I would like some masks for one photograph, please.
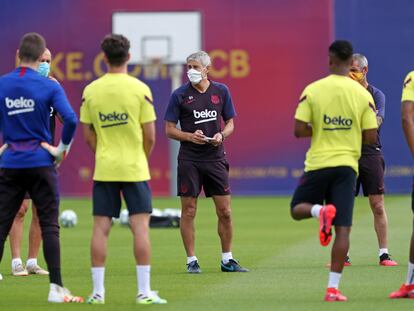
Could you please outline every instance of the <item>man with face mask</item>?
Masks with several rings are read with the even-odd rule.
[[[32,205],[32,218],[29,233],[28,259],[24,267],[21,257],[21,243],[23,238],[24,218],[29,208],[30,202],[30,196],[27,194],[15,218],[9,235],[10,237],[10,244],[12,259],[12,275],[17,276],[26,276],[29,274],[46,275],[50,274],[46,270],[40,267],[37,262],[37,258],[41,244],[41,233],[37,211],[34,205]],[[42,56],[39,66],[37,70],[40,75],[58,82],[54,78],[49,76],[52,57],[50,50],[46,48]],[[53,107],[51,107],[50,120],[50,129],[52,136],[52,143],[54,143],[55,121],[55,115]]]
[[[211,64],[210,56],[202,50],[187,57],[187,76],[190,81],[173,92],[165,115],[166,127],[166,135],[170,138],[180,141],[181,145],[178,160],[178,194],[181,198],[182,212],[180,224],[181,233],[187,256],[187,273],[202,273],[195,252],[195,235],[194,220],[196,213],[198,197],[203,187],[206,196],[213,198],[218,218],[218,231],[221,241],[222,254],[221,263],[221,272],[246,272],[250,271],[244,268],[233,258],[231,250],[232,236],[232,223],[230,203],[231,199],[229,182],[228,178],[229,166],[225,156],[223,142],[233,133],[235,112],[230,93],[226,85],[208,80],[208,74]],[[222,119],[226,125],[221,129]],[[177,122],[180,122],[181,129],[177,128]]]
[[[377,236],[379,247],[379,264],[383,266],[394,266],[398,265],[396,261],[392,260],[389,254],[387,242],[387,232],[388,222],[384,204],[384,171],[385,167],[384,160],[381,149],[380,134],[380,128],[385,117],[385,97],[382,91],[367,82],[368,62],[366,57],[361,54],[354,54],[352,60],[352,65],[350,71],[350,77],[361,84],[373,97],[377,113],[378,130],[377,131],[377,142],[374,144],[362,146],[361,158],[359,160],[359,175],[357,181],[356,194],[358,194],[361,184],[364,196],[368,197],[371,209],[374,216],[374,225]],[[347,265],[350,265],[349,255],[347,258]]]
[[[50,285],[48,301],[55,303],[82,302],[83,298],[74,296],[63,286],[61,271],[59,227],[58,219],[59,213],[59,194],[57,174],[55,166],[61,163],[69,151],[75,132],[78,118],[70,105],[62,86],[39,75],[37,71],[46,47],[45,39],[37,33],[27,33],[21,40],[18,52],[20,66],[13,71],[0,78],[0,114],[0,122],[4,144],[0,149],[0,262],[3,256],[4,244],[26,193],[29,193],[37,208],[42,235],[44,255],[48,268]],[[50,145],[52,142],[49,123],[51,105],[59,112],[64,122],[61,134],[61,139],[57,147]]]

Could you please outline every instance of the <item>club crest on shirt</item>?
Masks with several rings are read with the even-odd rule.
[[[211,95],[211,101],[212,103],[217,105],[218,104],[220,103],[220,97],[217,95]]]
[[[189,97],[185,100],[185,104],[190,104],[195,101],[194,97],[192,96],[187,96]]]

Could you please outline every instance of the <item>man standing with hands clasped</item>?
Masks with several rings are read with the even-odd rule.
[[[236,115],[229,90],[226,85],[209,80],[207,76],[211,65],[211,60],[208,54],[202,50],[187,57],[187,74],[190,81],[173,92],[165,115],[166,127],[166,135],[170,138],[180,141],[181,145],[178,160],[178,175],[177,179],[178,194],[181,198],[182,210],[182,215],[180,223],[181,234],[187,255],[187,273],[202,273],[195,252],[195,234],[194,221],[196,214],[198,197],[203,187],[206,197],[212,197],[215,205],[218,218],[218,233],[220,237],[222,250],[221,271],[226,272],[248,272],[249,270],[242,267],[232,256],[231,247],[233,233],[230,202],[231,202],[229,179],[229,165],[226,159],[223,144],[224,140],[234,132],[234,124],[233,120]],[[177,128],[177,122],[180,122],[181,129]],[[222,119],[225,125],[221,130]]]

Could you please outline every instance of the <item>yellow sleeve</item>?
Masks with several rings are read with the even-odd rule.
[[[156,115],[155,110],[153,104],[153,99],[151,91],[149,87],[145,87],[143,97],[141,105],[140,122],[141,124],[151,122],[156,120]]]
[[[414,71],[412,72],[410,72],[406,77],[404,81],[402,93],[402,98],[401,100],[402,102],[407,101],[414,101],[414,80],[413,82],[414,76]]]
[[[302,93],[302,94],[300,98],[299,103],[296,109],[295,118],[297,120],[298,120],[309,123],[312,122],[312,112],[310,104],[310,97],[308,92],[306,88]]]
[[[91,116],[90,114],[88,102],[89,100],[87,94],[87,86],[84,90],[82,97],[82,101],[80,109],[80,121],[83,123],[88,124],[92,124]]]
[[[363,130],[374,129],[378,128],[378,123],[377,118],[376,109],[372,95],[367,92],[366,101],[367,103],[363,104],[365,105],[362,116],[362,120],[361,129]]]

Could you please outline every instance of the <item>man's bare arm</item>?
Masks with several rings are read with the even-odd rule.
[[[294,131],[294,135],[296,138],[307,137],[311,137],[313,132],[312,129],[312,127],[306,122],[295,119]]]
[[[414,101],[404,101],[402,104],[402,125],[405,137],[410,150],[413,157],[414,159]]]
[[[84,139],[87,144],[95,154],[96,151],[97,139],[95,130],[94,129],[92,124],[83,124],[83,133]]]

